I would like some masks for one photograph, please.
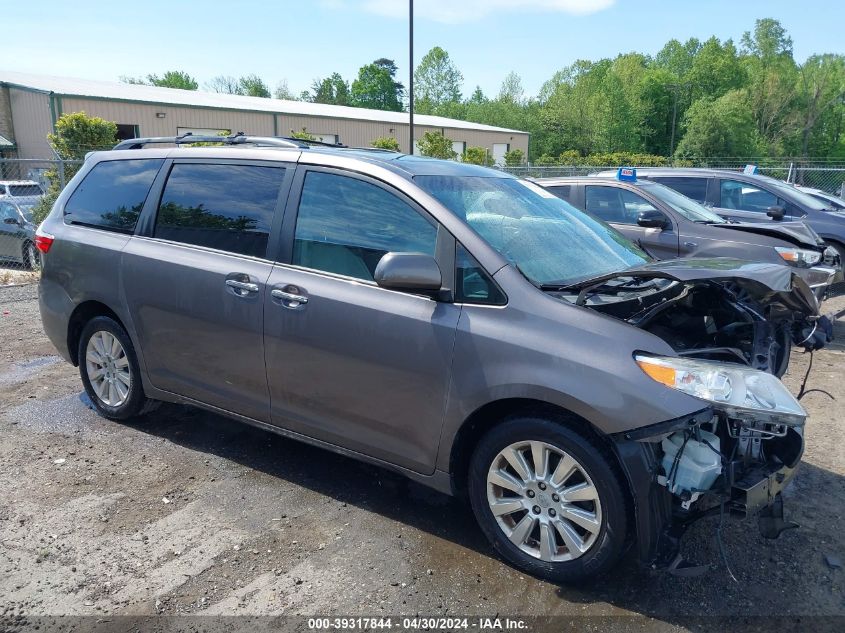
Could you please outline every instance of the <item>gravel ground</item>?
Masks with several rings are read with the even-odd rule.
[[[0,619],[24,629],[36,616],[93,615],[101,619],[130,615],[382,615],[637,616],[609,620],[625,630],[699,630],[723,628],[724,619],[764,631],[788,615],[808,630],[845,628],[845,571],[835,563],[845,560],[845,433],[840,404],[845,398],[845,345],[817,352],[809,386],[828,390],[836,402],[817,392],[802,401],[810,412],[804,465],[785,495],[787,517],[801,525],[771,542],[760,537],[753,521],[728,520],[723,530],[724,546],[736,583],[729,576],[718,554],[716,517],[699,522],[688,534],[684,548],[689,559],[712,564],[712,570],[699,578],[682,578],[641,570],[630,555],[610,576],[577,586],[558,586],[524,576],[496,559],[475,526],[468,504],[431,491],[393,474],[186,406],[166,405],[142,421],[119,425],[95,416],[81,391],[77,370],[59,359],[40,328],[35,285],[0,289],[0,590]],[[786,382],[796,393],[809,357],[796,352]],[[845,340],[845,323],[836,328]]]

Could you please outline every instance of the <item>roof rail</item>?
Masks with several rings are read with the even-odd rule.
[[[309,145],[330,147],[339,148],[347,148],[347,146],[341,143],[331,143],[323,141],[299,138],[297,137],[271,137],[298,143],[303,143]]]
[[[298,139],[279,137],[264,137],[248,136],[241,132],[230,136],[215,136],[195,135],[189,132],[183,135],[174,137],[154,137],[129,139],[122,141],[113,147],[113,150],[142,149],[145,145],[156,144],[166,144],[179,145],[199,143],[217,143],[227,145],[249,145],[279,147],[302,149],[309,147],[309,143],[322,144],[317,141],[307,141]]]

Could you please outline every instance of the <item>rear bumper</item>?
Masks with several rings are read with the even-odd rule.
[[[42,277],[38,290],[40,312],[43,328],[47,336],[60,355],[68,362],[73,362],[68,347],[68,323],[74,308],[73,302],[61,286],[52,281],[48,278]]]

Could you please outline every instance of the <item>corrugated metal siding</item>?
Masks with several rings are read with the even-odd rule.
[[[47,134],[53,131],[53,124],[50,106],[50,98],[48,94],[34,92],[10,87],[9,91],[14,127],[15,138],[18,148],[17,157],[22,158],[52,158],[54,155],[47,140]]]
[[[175,136],[179,127],[197,128],[224,129],[255,135],[270,135],[274,134],[273,123],[273,115],[246,111],[230,111],[201,108],[165,106],[66,97],[62,98],[62,113],[85,111],[88,115],[97,116],[121,124],[134,124],[139,126],[141,136]],[[165,118],[157,118],[155,113],[165,113]]]
[[[312,134],[335,134],[348,146],[368,147],[375,138],[393,136],[398,140],[402,151],[409,152],[408,125],[329,117],[277,114],[248,111],[232,111],[192,107],[157,105],[71,97],[63,97],[56,102],[61,102],[61,114],[81,111],[121,124],[137,124],[141,136],[175,136],[178,128],[194,128],[223,129],[255,135],[285,135],[305,129]],[[44,158],[52,155],[45,135],[52,130],[48,95],[15,90],[19,95],[19,106],[14,112],[16,134],[25,136],[32,157]],[[428,131],[443,131],[451,140],[466,142],[467,146],[481,146],[492,150],[493,143],[508,143],[527,152],[528,134],[443,128],[417,125],[414,130],[417,140]],[[164,113],[164,118],[155,117],[157,113]]]

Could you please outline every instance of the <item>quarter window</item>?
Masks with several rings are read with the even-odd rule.
[[[765,213],[772,207],[779,204],[777,196],[748,183],[732,180],[722,180],[720,185],[721,195],[720,207],[727,209],[732,209],[752,212]]]
[[[456,248],[456,301],[460,303],[487,304],[502,305],[506,303],[506,297],[494,281],[469,252],[458,242]]]
[[[306,176],[299,206],[292,263],[304,267],[371,281],[378,262],[388,252],[410,252],[434,255],[437,230],[435,226],[403,200],[379,186],[355,178],[311,170]]]
[[[639,195],[628,190],[620,188],[605,186],[586,186],[586,210],[596,216],[607,222],[614,223],[635,225],[640,213],[646,211],[656,211],[655,207]]]
[[[265,258],[269,233],[284,175],[284,168],[264,166],[221,164],[177,164],[172,168],[160,202],[154,236],[158,238],[221,250],[237,254]]]
[[[557,185],[547,187],[548,190],[558,197],[565,200],[570,201],[571,195],[571,185]]]
[[[64,216],[67,223],[84,225],[109,230],[131,233],[134,229],[152,184],[163,162],[158,159],[133,159],[100,162],[89,172],[65,205]]]

